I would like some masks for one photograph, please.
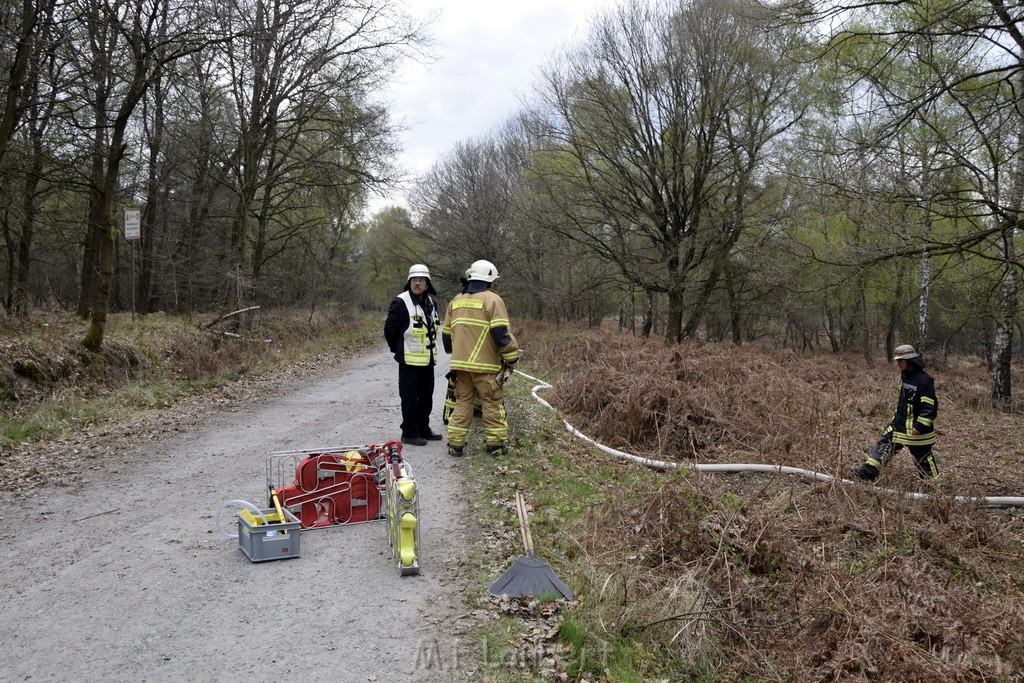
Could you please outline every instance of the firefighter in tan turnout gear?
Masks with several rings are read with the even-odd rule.
[[[474,399],[479,397],[482,407],[487,452],[493,456],[505,455],[508,429],[504,407],[503,374],[519,360],[518,345],[511,331],[507,310],[503,300],[492,288],[499,276],[496,268],[490,261],[478,260],[472,264],[467,272],[467,282],[462,292],[449,302],[442,327],[442,341],[446,352],[451,354],[451,369],[456,372],[455,387],[455,406],[448,423],[448,453],[454,456],[462,456],[473,415]]]

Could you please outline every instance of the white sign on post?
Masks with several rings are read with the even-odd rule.
[[[141,208],[124,208],[124,235],[126,240],[139,239],[141,235]]]

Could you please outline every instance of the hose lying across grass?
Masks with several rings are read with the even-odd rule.
[[[562,417],[563,423],[569,433],[593,445],[605,453],[643,465],[650,468],[661,470],[687,469],[703,472],[757,472],[795,475],[823,482],[834,481],[835,477],[828,474],[800,468],[778,465],[756,464],[717,464],[679,463],[649,459],[614,449],[600,443],[582,433]],[[957,502],[977,504],[990,507],[1007,507],[1024,506],[1024,496],[996,496],[984,497],[954,496]],[[556,412],[552,405],[538,395],[537,391],[553,388],[550,384],[516,369],[516,374],[538,383],[530,392],[540,404]],[[898,495],[914,500],[922,500],[931,498],[932,494],[913,492],[904,492],[878,487],[881,491]],[[863,483],[845,479],[839,479],[840,483],[849,484]]]

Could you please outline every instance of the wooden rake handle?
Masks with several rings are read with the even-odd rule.
[[[525,499],[521,491],[518,488],[515,492],[515,504],[520,523],[521,536],[523,541],[525,551],[527,555],[533,555],[534,549],[529,524]]]

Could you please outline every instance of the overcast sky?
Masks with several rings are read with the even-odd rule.
[[[400,138],[404,151],[398,162],[413,175],[422,174],[460,139],[487,134],[521,107],[518,96],[527,94],[536,81],[539,67],[561,47],[584,35],[588,21],[598,9],[609,4],[604,0],[508,0],[494,3],[477,0],[409,0],[410,11],[422,17],[437,13],[438,19],[431,27],[436,60],[428,64],[406,63],[386,98],[396,117],[406,123],[409,128]],[[371,211],[396,203],[404,204],[404,192],[398,191],[383,199],[371,200]]]

